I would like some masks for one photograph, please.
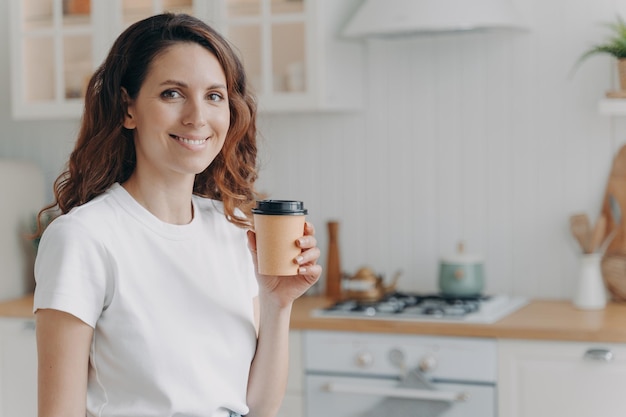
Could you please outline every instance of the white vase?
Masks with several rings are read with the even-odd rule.
[[[578,282],[574,300],[574,304],[577,308],[589,310],[596,310],[605,308],[607,300],[607,295],[605,286],[602,278],[601,267],[602,254],[597,253],[591,254],[583,254],[580,259]]]

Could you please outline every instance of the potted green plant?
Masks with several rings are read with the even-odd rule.
[[[618,15],[615,21],[604,24],[609,28],[612,33],[612,35],[603,43],[595,45],[588,50],[579,58],[578,63],[583,61],[592,55],[601,54],[608,54],[617,59],[617,65],[619,78],[620,92],[626,92],[626,22],[622,17]]]

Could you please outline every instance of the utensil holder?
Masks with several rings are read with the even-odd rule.
[[[583,254],[580,259],[578,282],[575,296],[573,301],[575,306],[580,309],[591,310],[599,310],[605,308],[607,300],[607,294],[602,277],[601,266],[602,255],[599,253],[593,253],[591,254]]]

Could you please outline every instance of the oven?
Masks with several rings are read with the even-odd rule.
[[[441,417],[496,417],[496,396],[497,350],[495,340],[487,339],[328,331],[305,331],[304,336],[304,353],[306,404],[306,417],[392,417],[396,415],[406,417],[416,416]]]

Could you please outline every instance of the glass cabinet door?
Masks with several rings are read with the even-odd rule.
[[[238,51],[245,67],[249,82],[256,94],[260,94],[266,90],[267,84],[263,79],[262,75],[264,71],[262,54],[263,44],[263,29],[261,20],[263,15],[261,0],[227,0],[225,10],[225,34],[233,45]]]
[[[10,15],[12,94],[13,117],[18,119],[41,118],[81,117],[87,83],[94,70],[104,59],[115,38],[129,25],[148,16],[166,11],[194,14],[194,0],[10,0]]]
[[[18,21],[11,24],[17,24],[17,38],[11,41],[20,43],[13,46],[17,52],[11,57],[18,61],[13,63],[22,71],[14,71],[14,75],[21,75],[21,79],[15,80],[19,93],[19,99],[24,106],[52,103],[56,105],[79,100],[84,96],[87,82],[92,71],[92,47],[93,31],[90,0],[21,0],[17,6]]]
[[[84,99],[87,85],[93,71],[92,58],[93,31],[91,7],[91,0],[62,0],[62,26],[61,35],[62,39],[61,52],[61,70],[63,75],[62,86],[62,94],[65,99]]]
[[[306,19],[305,0],[225,0],[225,6],[222,10],[223,31],[227,37],[239,51],[249,79],[256,94],[267,97],[287,93],[305,92],[306,86],[306,50],[305,23]]]
[[[173,12],[182,13],[193,14],[193,0],[122,0],[122,15],[123,25],[122,30],[124,29],[133,23],[150,16],[156,14],[169,11]]]
[[[272,67],[273,81],[273,90],[277,92],[303,92],[305,88],[306,77],[305,66],[305,39],[304,0],[271,0],[270,6],[271,34]]]

